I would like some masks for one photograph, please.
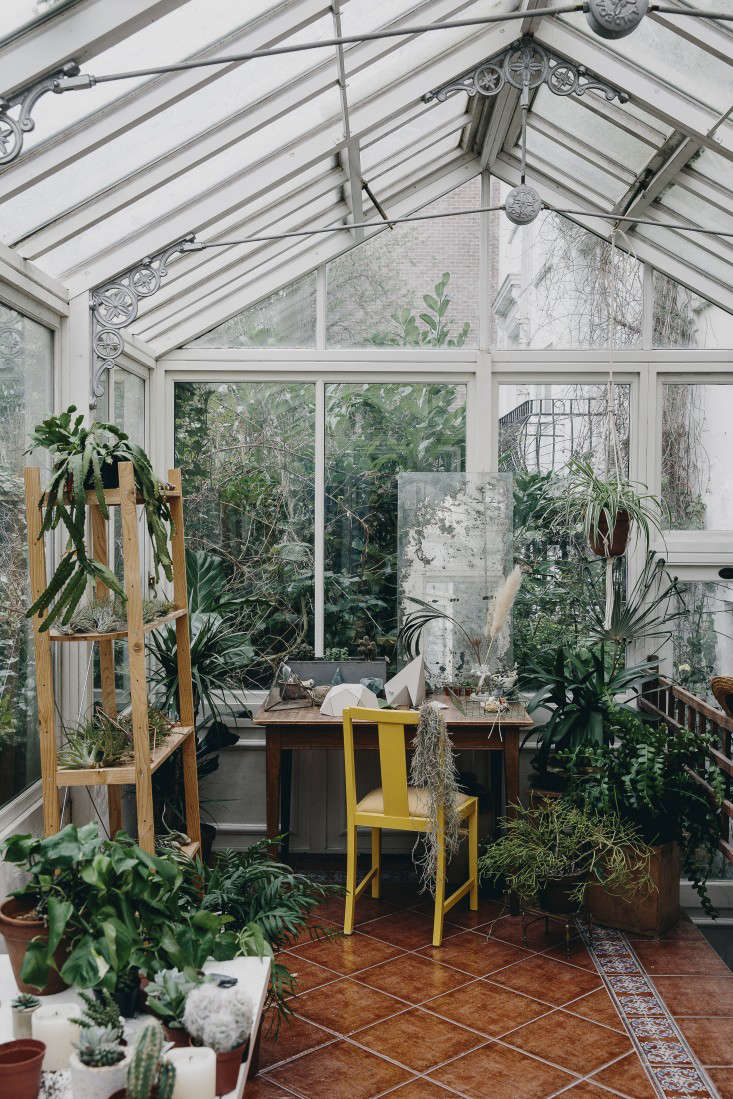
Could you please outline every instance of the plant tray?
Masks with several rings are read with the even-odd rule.
[[[49,630],[49,636],[52,641],[61,642],[87,642],[121,640],[127,640],[128,634],[128,628],[103,632],[77,633],[65,633],[55,630]],[[187,615],[187,608],[178,608],[165,615],[143,624],[143,631],[146,633],[156,629],[169,622]]]
[[[134,785],[136,781],[136,766],[134,761],[126,764],[110,767],[75,769],[59,768],[56,772],[56,781],[58,786],[109,785]],[[166,759],[183,744],[194,731],[194,726],[176,725],[161,746],[151,753],[151,773],[155,772]]]

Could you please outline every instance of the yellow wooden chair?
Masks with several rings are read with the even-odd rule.
[[[381,875],[381,829],[427,832],[429,827],[427,790],[408,786],[405,729],[418,725],[419,715],[416,711],[393,711],[352,708],[344,710],[343,717],[347,826],[347,882],[344,933],[348,935],[353,933],[356,901],[371,880],[373,898],[380,897]],[[440,947],[442,939],[444,915],[462,898],[470,892],[470,909],[476,911],[478,906],[478,799],[466,795],[461,797],[458,808],[462,821],[468,819],[469,879],[446,898],[446,864],[445,835],[441,809],[438,860],[435,888],[433,946]],[[381,785],[357,802],[355,756],[353,722],[377,724]],[[357,886],[357,828],[371,827],[372,866]]]

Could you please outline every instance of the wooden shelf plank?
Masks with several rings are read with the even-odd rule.
[[[67,634],[57,630],[48,630],[51,641],[60,642],[88,642],[126,640],[129,632],[126,627],[125,629],[100,633],[77,633]],[[143,629],[145,633],[152,631],[173,620],[186,616],[188,612],[186,608],[177,608],[172,611],[143,625]]]
[[[56,772],[57,786],[114,785],[135,784],[135,764],[132,762],[113,767],[74,769],[58,768]],[[193,734],[194,726],[176,725],[164,743],[151,754],[151,773],[155,772],[161,764]]]

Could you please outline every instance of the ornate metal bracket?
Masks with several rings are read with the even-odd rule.
[[[104,395],[103,373],[113,368],[123,353],[125,345],[122,330],[134,321],[138,315],[140,299],[152,296],[160,287],[162,279],[168,272],[168,263],[175,254],[187,252],[195,248],[195,234],[190,234],[152,256],[144,258],[141,262],[111,281],[91,290],[90,307],[92,313],[90,403],[90,409],[96,408],[98,398]]]
[[[628,94],[588,73],[585,67],[560,57],[534,41],[531,36],[525,36],[507,49],[485,61],[472,72],[424,94],[422,100],[427,103],[434,101],[443,102],[451,95],[462,92],[472,97],[477,94],[487,97],[495,97],[507,84],[521,92],[525,88],[535,89],[544,84],[556,95],[564,96],[574,94],[581,96],[590,91],[600,92],[610,102],[616,99],[623,104],[629,100]]]
[[[34,129],[35,123],[31,114],[38,100],[45,94],[51,92],[58,94],[71,90],[78,90],[92,87],[96,82],[93,76],[87,74],[81,75],[77,62],[69,61],[62,69],[23,89],[7,97],[0,97],[0,166],[9,164],[19,156],[23,146],[24,134]],[[17,120],[9,113],[17,108]]]

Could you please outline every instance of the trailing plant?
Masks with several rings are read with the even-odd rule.
[[[569,651],[562,645],[549,655],[553,666],[530,666],[522,675],[522,686],[538,688],[526,707],[531,714],[541,707],[551,710],[550,720],[530,733],[537,736],[538,750],[532,765],[542,774],[546,773],[551,754],[571,750],[581,745],[604,744],[611,740],[611,716],[625,705],[617,701],[618,695],[639,693],[642,682],[654,672],[652,664],[644,663],[625,668],[622,661],[623,654],[600,644]]]
[[[625,515],[643,537],[648,550],[653,528],[662,535],[665,511],[664,506],[654,495],[646,491],[646,485],[624,479],[605,479],[597,475],[589,459],[574,455],[568,462],[566,476],[559,478],[549,490],[548,511],[557,529],[564,533],[580,530],[589,542],[599,539],[603,545],[605,555],[609,556],[611,540],[619,517]]]
[[[594,812],[617,814],[637,828],[648,843],[657,844],[672,840],[680,843],[684,869],[699,895],[702,907],[710,916],[715,913],[705,885],[712,872],[720,837],[720,813],[723,797],[723,776],[708,754],[714,743],[712,735],[681,727],[670,733],[665,723],[643,720],[633,710],[614,708],[611,715],[612,743],[577,748],[567,754],[567,767],[571,780],[568,795]]]
[[[172,1099],[176,1075],[175,1065],[171,1062],[162,1058],[164,1036],[159,1024],[155,1023],[147,1026],[140,1032],[133,1052],[127,1074],[127,1099]]]
[[[98,988],[90,992],[80,989],[79,994],[84,1006],[80,1018],[72,1020],[81,1027],[92,1027],[109,1031],[113,1036],[115,1042],[121,1043],[124,1037],[124,1026],[120,1016],[119,1007],[107,988]]]
[[[201,981],[200,977],[193,978],[177,969],[166,969],[156,973],[146,987],[146,1000],[147,1008],[171,1028],[183,1028],[183,1017],[187,996]]]
[[[98,1068],[109,1067],[118,1063],[124,1059],[125,1051],[119,1044],[115,1028],[89,1024],[85,1024],[80,1027],[79,1038],[76,1048],[78,1057],[81,1063],[89,1067]]]
[[[59,617],[63,626],[69,624],[90,580],[101,581],[125,603],[126,596],[119,580],[110,568],[88,556],[86,546],[86,491],[93,488],[103,518],[110,518],[104,495],[105,480],[118,463],[128,461],[133,464],[136,488],[141,495],[153,549],[153,568],[157,579],[160,569],[172,581],[172,568],[169,545],[169,532],[172,523],[170,509],[146,453],[115,425],[99,422],[85,425],[82,413],[75,417],[76,407],[72,404],[65,412],[42,421],[34,430],[28,453],[43,447],[50,452],[54,461],[52,478],[44,500],[38,502],[43,511],[40,537],[63,524],[68,537],[66,547],[47,588],[27,611],[27,616],[45,612],[40,629],[45,631]]]
[[[538,902],[549,886],[566,879],[579,878],[570,892],[571,899],[582,905],[587,886],[594,881],[602,883],[609,891],[623,895],[650,889],[651,883],[648,870],[650,851],[635,828],[617,817],[572,805],[564,799],[552,799],[537,807],[525,808],[519,805],[513,807],[514,815],[503,821],[504,834],[488,846],[479,859],[479,876],[516,895],[524,903]]]
[[[447,861],[451,860],[460,845],[460,816],[457,808],[460,798],[459,778],[451,740],[442,712],[427,701],[422,705],[413,745],[414,750],[411,762],[410,781],[413,786],[425,789],[428,799],[427,810],[428,830],[418,834],[412,854],[422,892],[429,891],[434,897],[442,826]]]
[[[203,983],[191,991],[186,1000],[183,1019],[185,1028],[195,1044],[209,1047],[220,1053],[228,1052],[246,1043],[252,1032],[255,1010],[251,995],[246,986],[240,983],[230,988],[222,988],[212,983]]]

